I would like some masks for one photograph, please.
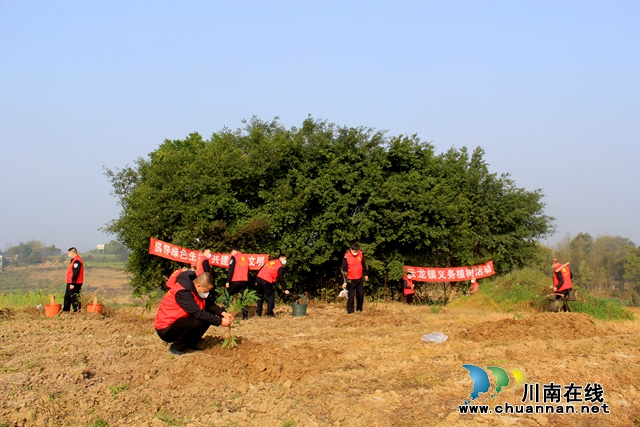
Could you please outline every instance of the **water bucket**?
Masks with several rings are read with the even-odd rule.
[[[86,308],[88,313],[102,313],[103,307],[103,305],[101,304],[87,304]]]
[[[46,317],[52,318],[58,315],[62,308],[62,304],[45,304],[44,307]]]
[[[61,304],[56,303],[55,295],[51,295],[50,300],[50,304],[48,304],[44,305],[44,308],[46,317],[52,318],[58,315],[62,308]]]
[[[86,308],[88,313],[102,313],[103,305],[98,303],[98,299],[96,295],[94,295],[92,301],[92,303],[87,304]]]
[[[562,301],[555,298],[555,295],[550,295],[548,296],[547,297],[547,311],[550,312],[559,312],[559,311],[561,307],[561,303]]]
[[[298,300],[294,301],[292,305],[293,311],[292,310],[293,317],[302,317],[306,315],[307,303],[306,297],[301,294],[297,296],[304,301],[303,302],[302,304],[298,303]]]

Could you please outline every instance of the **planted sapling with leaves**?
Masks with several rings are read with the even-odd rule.
[[[230,295],[226,288],[221,288],[216,291],[218,295],[216,301],[220,304],[234,317],[249,305],[254,303],[258,300],[258,296],[255,290],[246,289],[241,293]],[[232,349],[237,346],[236,338],[232,332],[232,325],[228,325],[228,337],[223,341],[222,348]]]

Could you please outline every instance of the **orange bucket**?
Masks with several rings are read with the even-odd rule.
[[[46,317],[51,318],[56,317],[61,310],[63,305],[54,303],[55,304],[48,304],[44,305],[44,308]]]
[[[87,304],[86,307],[88,313],[102,313],[103,305],[101,304]]]

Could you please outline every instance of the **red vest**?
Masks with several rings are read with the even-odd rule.
[[[182,268],[172,273],[168,280],[167,279],[166,286],[169,290],[170,289],[177,283],[177,278],[179,274],[183,272]]]
[[[477,281],[477,280],[471,284],[470,293],[470,294],[474,294],[479,291],[479,285]]]
[[[155,330],[161,330],[171,325],[178,319],[189,317],[189,314],[176,302],[175,295],[178,291],[186,289],[181,284],[176,283],[165,295],[158,309],[154,323]],[[199,297],[198,293],[191,292],[195,301],[202,311],[205,309],[205,300]]]
[[[556,289],[556,292],[561,292],[568,289],[571,289],[572,287],[571,273],[568,264],[560,270],[564,281],[562,286],[558,289]],[[558,281],[556,274],[557,272],[554,267],[553,282],[554,287],[557,287]]]
[[[279,269],[283,266],[279,259],[274,260],[270,260],[262,267],[257,276],[257,277],[262,279],[270,283],[274,283],[277,279]]]
[[[235,259],[235,263],[233,275],[231,281],[234,282],[239,282],[248,281],[249,264],[248,260],[245,255],[238,251],[233,257]]]
[[[205,256],[199,253],[196,265],[196,276],[198,276],[203,273],[204,273],[203,263],[204,261],[210,259]]]
[[[66,277],[66,283],[72,283],[73,273],[73,267],[76,261],[80,261],[80,270],[77,278],[74,284],[83,284],[84,263],[79,255],[77,255],[71,259],[67,272]]]
[[[414,294],[415,292],[413,288],[407,288],[403,286],[403,291],[405,295],[407,295]],[[403,278],[408,286],[412,286],[413,284],[412,279],[409,279],[406,274]]]
[[[345,255],[345,259],[347,260],[347,279],[352,280],[358,280],[362,278],[363,270],[362,265],[363,256],[361,250],[354,256],[349,249]]]

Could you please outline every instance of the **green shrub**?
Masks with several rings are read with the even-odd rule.
[[[92,424],[89,425],[89,427],[109,427],[107,423],[105,421],[98,417],[96,417]]]
[[[604,320],[633,320],[634,316],[632,312],[625,308],[619,303],[601,298],[597,298],[587,294],[582,294],[582,301],[569,302],[573,312],[585,313],[597,319]]]

